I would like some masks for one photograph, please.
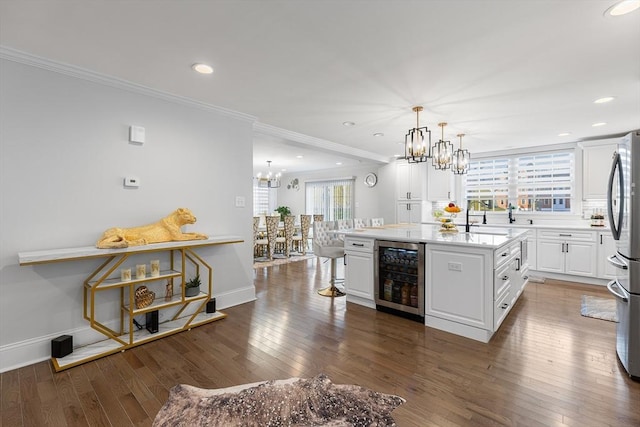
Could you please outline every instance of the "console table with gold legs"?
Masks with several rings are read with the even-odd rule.
[[[207,239],[153,244],[119,249],[98,249],[94,247],[83,247],[43,251],[23,252],[18,254],[20,266],[96,258],[107,258],[83,283],[83,315],[93,329],[104,335],[107,339],[73,349],[72,353],[64,357],[51,359],[55,370],[59,371],[179,332],[204,324],[225,318],[227,314],[217,311],[207,314],[204,309],[213,292],[213,269],[193,250],[200,247],[238,243],[244,242],[240,236],[212,236]],[[164,256],[166,268],[153,277],[147,271],[144,277],[136,278],[135,271],[130,280],[121,280],[120,271],[123,266],[132,267],[125,262],[135,255]],[[115,319],[101,319],[99,312],[101,296],[110,292],[119,292],[119,321],[116,328],[107,326],[106,322]],[[170,312],[168,318],[159,322],[157,333],[140,328],[134,317],[158,310]],[[185,274],[188,270],[203,278],[199,294],[188,297],[185,292]],[[135,290],[144,285],[156,290],[154,299],[150,304],[137,308],[135,301]],[[170,296],[164,292],[166,288],[173,289]],[[200,276],[202,271],[206,272],[205,277]]]

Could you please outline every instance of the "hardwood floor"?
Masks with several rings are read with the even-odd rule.
[[[331,299],[317,295],[315,291],[327,284],[329,264],[310,260],[255,270],[257,301],[224,310],[228,318],[55,374],[49,361],[1,374],[1,426],[105,426],[150,425],[174,384],[185,383],[212,389],[268,379],[314,376],[324,371],[334,383],[356,383],[382,392],[400,395],[408,401],[393,412],[399,426],[474,426],[497,425],[547,426],[640,426],[640,383],[629,380],[615,356],[615,323],[580,316],[580,299],[583,294],[607,296],[605,288],[547,280],[546,284],[530,283],[518,303],[488,345],[431,329],[411,321],[345,302],[345,298]]]

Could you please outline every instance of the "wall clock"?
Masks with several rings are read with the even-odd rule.
[[[375,186],[377,182],[377,178],[376,174],[372,173],[368,173],[364,178],[364,183],[369,187],[373,187]]]

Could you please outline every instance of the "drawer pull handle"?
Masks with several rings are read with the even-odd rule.
[[[559,236],[566,237],[570,237],[573,235],[571,234],[566,234],[560,233]]]
[[[505,252],[501,254],[502,257],[506,257],[507,256],[507,252]]]
[[[360,243],[352,243],[352,246],[363,247],[364,247],[364,244]]]
[[[507,275],[506,275],[502,277],[502,280],[505,281],[509,280],[509,276]]]
[[[500,308],[503,309],[507,309],[509,305],[510,304],[505,303],[501,305]]]

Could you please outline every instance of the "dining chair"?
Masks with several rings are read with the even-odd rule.
[[[353,221],[353,227],[357,229],[366,227],[367,223],[368,223],[368,219],[362,218],[354,218]]]
[[[337,225],[335,221],[314,221],[313,226],[313,251],[316,256],[321,257],[329,258],[331,263],[330,270],[330,286],[319,290],[318,294],[329,297],[339,297],[347,294],[335,286],[338,281],[336,277],[337,265],[337,259],[344,257],[344,242],[334,236],[337,229]]]
[[[309,236],[309,232],[311,224],[311,215],[300,214],[300,234],[295,234],[292,239],[296,246],[299,253],[302,253],[302,255],[306,255],[307,244]]]
[[[371,221],[371,226],[375,227],[384,225],[384,218],[372,218]]]
[[[253,224],[254,246],[254,258],[264,255],[268,248],[268,238],[261,238],[259,231],[260,222],[261,218],[258,216],[253,218]]]
[[[286,215],[284,218],[284,236],[278,236],[276,240],[279,244],[284,244],[284,253],[286,257],[290,257],[290,253],[293,241],[294,234],[295,230],[295,216],[291,215]]]
[[[268,246],[268,259],[272,260],[274,255],[278,234],[278,229],[280,217],[278,214],[273,216],[266,216],[265,218],[267,234]]]

